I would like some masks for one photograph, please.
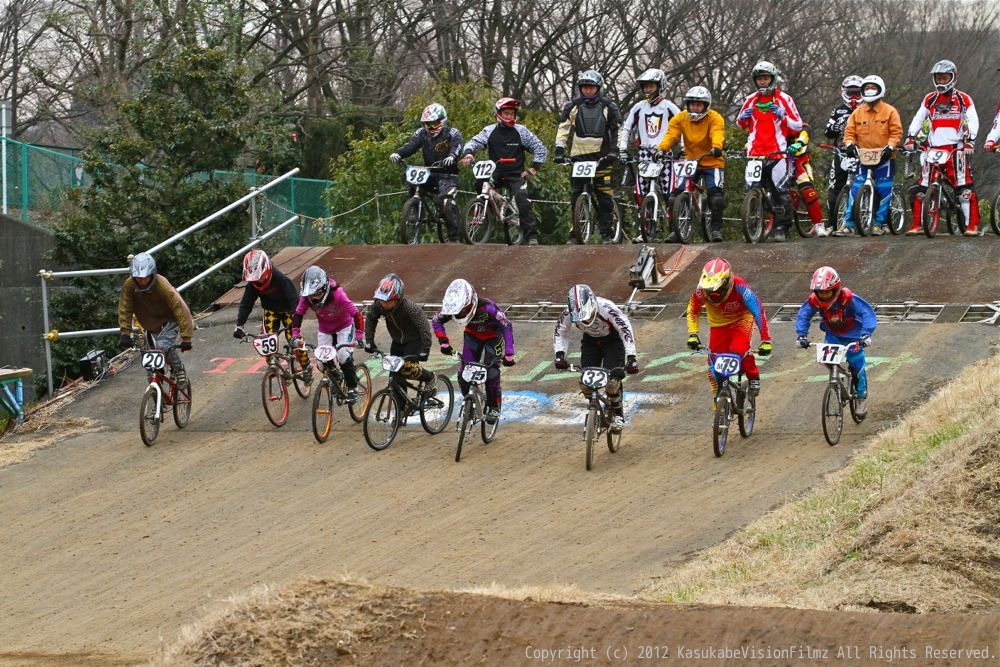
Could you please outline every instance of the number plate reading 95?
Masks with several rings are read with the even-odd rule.
[[[258,354],[265,357],[269,355],[276,354],[278,350],[278,339],[277,334],[270,334],[265,336],[257,337],[253,339],[253,344]]]
[[[462,374],[462,378],[466,381],[472,384],[481,384],[485,382],[487,375],[487,367],[478,364],[468,363],[463,369]]]
[[[737,374],[740,370],[741,364],[741,359],[739,355],[723,354],[719,354],[715,359],[713,366],[715,373],[723,377],[730,377]]]
[[[142,367],[149,371],[153,372],[158,371],[163,369],[165,365],[165,361],[164,354],[158,350],[148,350],[143,352],[141,360]]]
[[[572,178],[593,178],[597,171],[598,161],[581,161],[573,163],[572,174]]]
[[[582,371],[581,378],[581,382],[584,386],[595,389],[605,387],[608,383],[609,374],[605,369],[595,368],[587,368]]]

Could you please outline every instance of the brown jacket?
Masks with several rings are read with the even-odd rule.
[[[175,321],[179,324],[182,341],[191,341],[194,329],[194,322],[189,308],[179,293],[164,276],[156,274],[152,289],[144,293],[137,290],[134,280],[130,276],[125,282],[121,291],[118,310],[119,325],[122,333],[131,333],[133,314],[144,329],[154,334],[158,333],[166,322]]]
[[[893,106],[879,99],[874,105],[863,103],[856,108],[848,119],[843,136],[844,145],[855,144],[860,148],[882,148],[888,145],[896,149],[902,140],[903,132],[899,113]]]

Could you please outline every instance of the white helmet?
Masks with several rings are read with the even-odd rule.
[[[307,268],[300,279],[300,296],[308,299],[311,304],[317,307],[322,307],[326,302],[331,292],[329,279],[327,274],[320,266],[314,265]]]
[[[865,103],[873,104],[884,97],[886,91],[884,81],[880,76],[874,75],[868,75],[862,81],[862,98]],[[879,88],[878,92],[866,92],[865,87],[870,84],[875,84]]]
[[[584,325],[590,325],[596,319],[597,313],[597,299],[590,287],[584,284],[577,284],[570,289],[567,296],[567,303],[572,323],[580,323]]]
[[[693,122],[697,122],[706,116],[712,103],[712,97],[710,92],[706,87],[700,86],[694,86],[688,90],[683,99],[684,107],[688,112],[690,118]],[[700,113],[692,113],[688,107],[688,102],[701,101],[706,104],[704,111]]]
[[[665,87],[666,79],[666,75],[661,69],[651,68],[642,73],[640,76],[636,78],[636,83],[641,92],[644,83],[654,83],[658,86],[656,92],[650,95],[643,93],[646,98],[651,101],[661,94]]]
[[[849,75],[842,81],[841,90],[841,95],[844,102],[853,108],[857,103],[860,98],[861,88],[864,79],[857,75]],[[857,97],[852,97],[850,93],[851,89],[857,89]]]
[[[136,289],[140,292],[146,293],[152,289],[155,282],[155,278],[157,273],[157,268],[155,260],[152,255],[146,252],[142,252],[135,255],[132,260],[130,266],[130,274],[133,279],[140,278],[154,278],[144,288],[140,288],[136,283]]]
[[[751,77],[754,86],[757,86],[756,81],[757,76],[763,74],[769,75],[771,79],[770,83],[766,86],[762,87],[757,87],[757,92],[762,95],[766,95],[772,93],[778,86],[778,81],[780,73],[776,65],[768,61],[760,61],[752,68]]]
[[[957,77],[957,69],[955,64],[949,60],[940,60],[931,68],[932,80],[938,93],[946,93],[953,89],[955,85]],[[937,84],[935,75],[940,73],[950,74],[950,80],[943,84]]]
[[[470,322],[476,311],[478,304],[478,299],[476,291],[466,279],[455,279],[448,287],[445,294],[441,310],[441,315],[451,315],[457,323],[464,327]]]

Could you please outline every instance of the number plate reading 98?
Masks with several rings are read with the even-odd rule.
[[[586,386],[594,389],[601,388],[607,385],[609,376],[606,370],[600,369],[589,368],[582,371],[581,382]]]
[[[739,372],[741,364],[740,356],[724,354],[716,357],[713,367],[717,374],[723,377],[729,377],[735,375]]]
[[[409,184],[416,185],[421,185],[427,182],[430,176],[430,172],[427,168],[415,166],[409,166],[406,171],[406,179]]]

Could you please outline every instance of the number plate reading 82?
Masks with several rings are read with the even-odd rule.
[[[278,338],[277,334],[273,333],[268,335],[256,337],[253,340],[253,344],[258,354],[263,357],[264,357],[278,353]]]
[[[582,371],[581,378],[581,383],[588,388],[597,389],[604,387],[608,384],[609,373],[603,368],[587,368]]]
[[[151,372],[163,370],[165,366],[165,358],[163,353],[158,350],[148,350],[143,352],[141,359],[141,363],[142,367]]]
[[[487,368],[483,365],[472,363],[467,363],[462,370],[462,379],[471,384],[480,384],[484,383],[487,377]]]

